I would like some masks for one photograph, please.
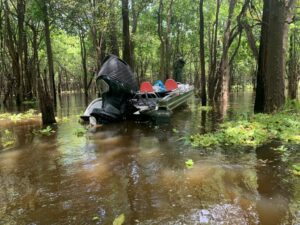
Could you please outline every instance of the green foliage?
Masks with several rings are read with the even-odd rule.
[[[31,99],[33,100],[27,100],[22,102],[23,105],[33,105],[37,104],[37,100],[35,99]]]
[[[280,152],[280,153],[284,153],[288,150],[287,147],[286,147],[283,145],[280,146],[276,148],[274,148],[274,150]]]
[[[0,143],[2,143],[2,147],[5,149],[11,147],[15,144],[16,140],[13,134],[10,130],[6,129],[5,130],[0,132],[0,141],[1,139]]]
[[[219,133],[208,133],[206,134],[200,134],[192,135],[190,138],[191,145],[194,147],[202,146],[203,147],[208,147],[213,146],[221,144],[220,143]]]
[[[192,146],[197,147],[206,147],[218,145],[222,144],[229,145],[233,145],[256,146],[260,145],[270,140],[275,139],[279,139],[283,141],[283,142],[287,142],[299,144],[300,142],[300,115],[297,113],[285,112],[281,112],[276,114],[271,115],[263,114],[258,114],[253,116],[248,119],[243,119],[236,121],[232,121],[223,123],[218,131],[214,133],[192,135],[190,138]],[[284,152],[287,150],[284,146],[282,146],[276,149],[277,151]]]
[[[37,135],[48,136],[52,135],[54,133],[56,132],[52,129],[52,128],[51,126],[47,126],[46,128],[38,130],[34,130],[33,133]]]
[[[92,221],[99,221],[101,219],[97,216],[94,216],[92,219]]]
[[[185,163],[186,167],[189,169],[193,168],[194,163],[192,159],[188,159]]]
[[[175,128],[172,129],[173,133],[178,134],[180,132]]]
[[[294,174],[292,175],[299,176],[300,176],[300,164],[296,164],[292,166],[292,170],[290,171]]]
[[[86,131],[84,128],[77,128],[74,133],[74,135],[78,136],[76,137],[81,137],[85,135]]]
[[[19,114],[11,113],[4,113],[0,114],[0,120],[10,120],[14,122],[16,122],[26,119],[31,119],[36,117],[40,115],[37,114],[37,111],[33,109],[29,109],[29,110],[23,113],[17,113]]]
[[[126,215],[122,214],[120,215],[114,219],[113,224],[114,225],[122,225],[125,221],[125,216]]]

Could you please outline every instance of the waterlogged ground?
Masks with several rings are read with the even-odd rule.
[[[2,136],[1,141],[4,142],[4,129],[12,143],[0,151],[0,224],[31,224],[111,224],[121,222],[125,219],[124,224],[150,224],[262,224],[266,225],[277,224],[300,224],[300,178],[293,175],[290,170],[292,165],[300,161],[299,145],[286,145],[286,154],[273,150],[282,143],[272,142],[256,148],[218,147],[209,149],[193,148],[181,138],[196,132],[204,132],[216,128],[220,113],[205,113],[195,107],[195,100],[190,101],[189,106],[176,112],[173,116],[171,125],[159,126],[129,122],[103,126],[83,132],[84,126],[78,123],[78,115],[84,109],[82,99],[77,96],[65,96],[63,103],[64,107],[60,108],[58,115],[60,121],[50,133],[39,133],[41,128],[39,119],[30,119],[12,122],[0,121]],[[251,113],[251,93],[232,97],[228,116],[233,117],[238,113]],[[191,160],[194,164],[188,170],[186,160]]]

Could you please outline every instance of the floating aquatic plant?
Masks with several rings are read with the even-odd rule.
[[[188,159],[185,163],[186,167],[189,169],[193,168],[194,163],[192,159]]]
[[[122,214],[118,216],[118,218],[117,216],[113,222],[113,225],[122,225],[125,221],[125,216],[126,215]]]
[[[47,126],[46,128],[38,130],[34,130],[33,133],[39,135],[45,136],[49,136],[54,133],[56,132],[52,129],[52,128],[51,126]]]

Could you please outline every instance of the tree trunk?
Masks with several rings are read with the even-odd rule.
[[[166,72],[165,63],[165,39],[163,33],[162,20],[163,6],[163,0],[160,0],[159,5],[157,26],[158,26],[158,34],[160,41],[160,73],[158,78],[157,76],[157,79],[164,80],[165,78],[165,70]]]
[[[16,87],[15,88],[16,102],[17,106],[20,106],[22,101],[21,79],[21,69],[19,61],[19,55],[18,50],[16,46],[16,42],[10,20],[9,15],[9,7],[7,1],[4,2],[5,5],[5,9],[4,14],[5,18],[6,30],[7,35],[6,38],[6,45],[8,49],[8,51],[12,61],[12,69],[13,75],[15,79],[15,83]]]
[[[229,93],[230,72],[229,63],[228,53],[231,43],[230,45],[231,33],[231,25],[235,6],[236,6],[237,1],[235,0],[230,0],[229,10],[227,22],[223,38],[223,51],[220,63],[216,75],[216,82],[213,100],[215,101],[219,100],[227,102]]]
[[[45,28],[44,27],[45,34],[45,38],[47,54],[48,64],[48,68],[50,84],[50,88],[52,99],[54,103],[55,108],[57,104],[56,99],[56,94],[55,79],[54,66],[53,59],[53,55],[51,41],[51,37],[49,23],[48,11],[47,0],[43,0],[43,4],[42,8],[43,8],[44,24]]]
[[[51,96],[47,87],[47,82],[43,82],[41,78],[38,78],[38,92],[40,109],[42,114],[42,121],[43,125],[46,125],[56,123],[54,109],[53,100]]]
[[[285,102],[285,81],[284,77],[285,73],[285,64],[286,48],[288,27],[286,23],[287,22],[289,10],[288,9],[285,1],[275,0],[271,0],[270,3],[269,24],[268,29],[267,59],[266,64],[267,70],[265,74],[265,103],[264,112],[269,113],[280,110],[284,106]]]
[[[241,20],[241,23],[246,34],[248,45],[256,61],[258,61],[258,58],[259,54],[258,50],[256,46],[256,41],[252,31],[252,29],[248,23],[247,20],[243,20],[242,22]]]
[[[298,59],[298,55],[296,49],[296,31],[294,30],[290,37],[290,49],[288,67],[288,95],[289,99],[293,100],[297,99],[298,93],[298,69],[297,63]]]
[[[203,1],[205,0],[200,0],[200,7],[199,5],[200,13],[200,55],[201,73],[201,102],[203,106],[206,106],[207,102],[206,93],[206,83],[205,64],[205,54],[204,35],[204,24],[203,5]]]
[[[110,34],[109,32],[110,39],[110,43],[111,53],[119,57],[119,52],[118,39],[117,35],[116,24],[113,18],[112,21],[110,23]]]
[[[294,30],[290,38],[290,57],[288,65],[289,66],[288,75],[288,95],[289,99],[297,99],[298,93],[298,69],[297,65],[298,57],[296,47],[296,31]]]
[[[33,92],[37,92],[37,80],[39,76],[40,78],[40,66],[39,61],[38,48],[38,32],[36,27],[34,26],[36,25],[31,25],[30,27],[32,31],[33,35],[32,46],[33,55],[32,66],[33,70],[31,71],[33,76],[32,83],[33,88]]]
[[[215,79],[217,60],[217,38],[219,23],[219,18],[220,4],[221,4],[220,0],[217,0],[217,6],[216,13],[215,26],[212,33],[213,33],[212,48],[212,61],[209,76],[208,87],[208,91],[209,99],[212,100],[213,100],[214,91],[215,83]]]
[[[167,25],[165,35],[165,79],[166,79],[170,78],[171,74],[171,49],[170,36],[169,38],[171,31],[171,22],[172,16],[173,0],[170,0],[170,2],[167,14]]]
[[[24,97],[28,100],[32,100],[33,98],[33,90],[32,86],[33,76],[33,70],[29,68],[32,64],[32,62],[30,66],[29,59],[28,47],[27,40],[27,36],[25,31],[24,36],[24,71],[25,89],[25,93]]]
[[[213,100],[215,101],[220,100],[226,102],[228,101],[229,94],[230,88],[229,89],[230,81],[230,68],[233,63],[234,57],[236,56],[238,49],[240,45],[242,29],[241,20],[245,15],[249,6],[250,0],[245,0],[245,1],[239,14],[237,17],[237,25],[231,30],[232,21],[234,13],[234,10],[237,4],[237,0],[230,0],[228,16],[223,38],[223,50],[221,60],[216,74]],[[239,34],[239,39],[238,44],[236,49],[229,60],[229,50],[233,42]]]
[[[123,30],[123,57],[124,61],[128,63],[131,67],[132,65],[132,61],[130,45],[131,41],[130,40],[129,21],[129,15],[128,0],[122,0],[122,12]]]
[[[81,33],[80,36],[80,45],[81,53],[82,67],[84,76],[83,79],[83,84],[84,90],[85,100],[86,106],[88,102],[88,86],[87,75],[88,77],[87,68],[87,58],[85,42],[85,38],[84,34]]]
[[[18,0],[17,3],[17,7],[18,35],[18,44],[17,42],[18,55],[19,59],[18,59],[20,67],[20,76],[17,80],[17,84],[19,97],[18,96],[17,105],[19,106],[23,100],[24,93],[23,92],[24,88],[23,87],[23,83],[22,81],[24,76],[26,72],[26,68],[23,55],[24,55],[24,46],[25,48],[24,42],[26,41],[24,37],[25,35],[24,27],[25,11],[25,4],[24,0]]]
[[[268,26],[269,22],[270,4],[269,0],[264,0],[263,11],[262,23],[261,28],[260,45],[259,49],[258,66],[256,77],[256,92],[254,108],[254,112],[257,113],[261,113],[264,111],[265,99],[265,77],[264,77],[267,71],[266,64],[267,57],[268,51],[267,53],[268,37]]]

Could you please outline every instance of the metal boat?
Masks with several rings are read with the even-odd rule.
[[[165,122],[169,121],[172,111],[179,106],[186,103],[187,99],[193,95],[194,87],[190,85],[177,83],[172,79],[168,79],[165,84],[166,89],[162,91],[157,90],[148,82],[143,82],[139,90],[138,91],[138,86],[133,74],[128,64],[114,55],[109,55],[104,59],[102,67],[96,78],[97,87],[102,97],[94,100],[89,104],[81,118],[85,121],[89,121],[92,125],[115,122],[127,119],[134,119],[153,120],[157,122]]]

